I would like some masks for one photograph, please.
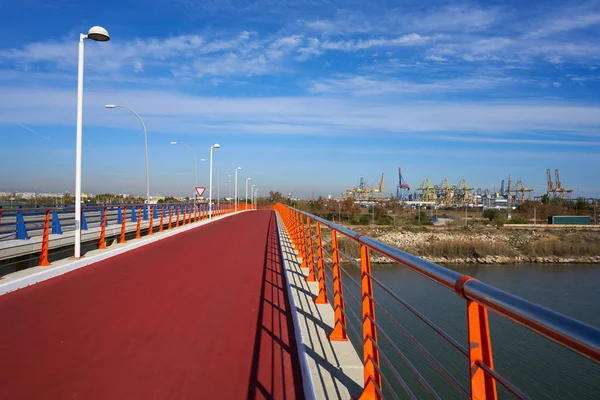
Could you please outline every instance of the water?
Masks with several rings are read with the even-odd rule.
[[[532,398],[559,399],[598,399],[600,391],[600,366],[495,314],[489,312],[495,369]],[[600,328],[600,265],[500,265],[483,267],[463,266],[451,268],[487,283]],[[463,398],[457,390],[447,382],[384,315],[383,308],[411,334],[468,390],[468,360],[456,349],[439,338],[437,334],[416,318],[382,290],[375,286],[375,297],[382,306],[376,308],[377,320],[398,347],[422,374],[442,398]],[[373,275],[466,347],[467,339],[465,302],[454,293],[399,265],[373,265]],[[379,343],[409,387],[419,399],[429,397],[415,376],[400,359],[395,350],[386,343],[386,339],[380,333]],[[352,296],[360,298],[360,290],[344,275],[344,288],[348,305],[359,316],[360,308]],[[403,398],[402,388],[382,359],[381,363],[392,388]],[[356,281],[361,281],[358,268],[346,264],[346,269]],[[499,398],[512,397],[498,384]],[[348,322],[361,329],[348,310]],[[359,342],[353,338],[357,347]]]

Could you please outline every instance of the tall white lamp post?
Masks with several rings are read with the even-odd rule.
[[[251,200],[251,204],[254,205],[254,189],[255,185],[254,183],[251,187],[251,195],[250,193]]]
[[[138,118],[142,125],[144,131],[145,151],[145,156],[146,178],[146,202],[148,208],[150,203],[149,184],[149,180],[148,157],[148,150],[147,133],[145,124],[143,120],[138,113],[129,108],[124,106],[111,104],[108,104],[104,106],[108,109],[121,108],[127,110],[134,114]]]
[[[83,88],[84,66],[84,40],[89,39],[95,41],[102,42],[110,40],[109,32],[102,27],[96,25],[89,29],[88,34],[80,34],[79,47],[78,72],[77,112],[76,143],[76,171],[75,194],[75,242],[74,257],[78,259],[81,255],[81,174],[82,152],[82,125],[83,103]]]
[[[237,212],[238,198],[238,171],[242,169],[242,167],[238,166],[235,170],[235,194],[234,207],[234,211]]]
[[[251,179],[249,176],[246,180],[245,197],[245,204],[247,210],[248,200],[248,183]]]
[[[255,188],[254,201],[255,205],[254,208],[257,209],[256,200],[257,202],[257,194],[259,190],[258,187],[256,190]]]
[[[213,149],[217,149],[220,148],[220,144],[217,143],[212,146],[211,145],[210,154],[210,159],[209,163],[210,165],[209,170],[210,168],[209,177],[209,219],[213,218],[212,217],[212,177],[213,155]]]

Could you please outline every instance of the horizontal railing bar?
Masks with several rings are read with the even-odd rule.
[[[408,386],[405,381],[400,375],[391,363],[389,359],[382,350],[378,344],[372,341],[373,345],[378,351],[380,356],[386,363],[394,375],[396,379],[400,384],[403,388],[407,395],[412,399],[417,399],[413,392]],[[380,374],[382,378],[387,384],[395,398],[398,399],[395,393],[384,374],[381,371],[380,367],[376,366],[376,368]]]
[[[480,304],[493,311],[550,339],[595,362],[600,364],[600,329],[591,326],[539,305],[476,280],[471,280],[466,283],[463,290],[465,297]]]
[[[366,317],[378,328],[377,333],[385,338],[389,344],[396,352],[404,362],[415,375],[417,379],[423,386],[431,395],[434,399],[442,400],[436,392],[418,370],[412,363],[408,358],[402,351],[385,332],[385,331],[374,319],[369,316]],[[385,355],[376,342],[372,340],[374,346],[376,346],[379,351],[380,355]]]
[[[379,286],[393,298],[401,304],[414,315],[431,328],[443,338],[450,344],[458,350],[465,356],[468,357],[468,350],[453,338],[447,334],[433,322],[428,318],[422,314],[415,308],[403,299],[401,298],[384,285],[377,279],[370,275],[368,276]]]
[[[372,296],[369,296],[378,307],[379,309],[398,330],[415,346],[424,357],[428,359],[431,363],[451,384],[461,392],[465,398],[469,398],[469,395],[465,388],[447,371],[445,367],[434,358],[428,350],[415,339],[413,335],[404,328],[382,305],[375,301]]]
[[[475,363],[478,367],[482,368],[484,372],[491,376],[514,396],[520,399],[525,400],[531,400],[531,398],[522,392],[516,387],[513,385],[505,378],[499,374],[494,370],[493,370],[487,365],[480,360],[478,360]]]

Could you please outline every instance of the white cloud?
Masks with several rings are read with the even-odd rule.
[[[425,36],[425,37],[415,33],[405,35],[394,38],[380,38],[361,40],[324,41],[322,44],[323,49],[331,50],[352,51],[362,50],[374,47],[385,47],[408,46],[422,44],[431,38]]]
[[[588,13],[577,15],[572,15],[565,18],[549,19],[541,22],[542,26],[526,34],[525,37],[530,38],[539,38],[558,34],[578,29],[583,29],[600,24],[600,13]]]
[[[508,84],[515,83],[511,78],[482,76],[457,78],[424,82],[415,82],[390,78],[383,78],[372,76],[353,76],[351,77],[323,79],[312,83],[308,88],[309,92],[315,94],[349,94],[357,96],[410,93],[417,94],[426,93],[433,94],[457,92],[461,93],[486,89]]]
[[[589,137],[599,141],[600,107],[546,101],[537,103],[515,101],[497,102],[420,102],[370,98],[286,97],[222,98],[201,97],[173,91],[129,91],[116,88],[101,91],[90,88],[86,91],[85,126],[137,128],[136,121],[123,114],[116,113],[108,114],[103,105],[110,102],[128,105],[135,104],[136,111],[142,115],[150,131],[156,132],[196,134],[200,132],[213,132],[222,134],[287,135],[329,135],[352,134],[361,135],[365,132],[387,132],[395,134],[418,132],[425,134],[439,134],[445,132],[460,132],[467,138],[493,133],[497,134],[506,133],[522,135],[534,132],[560,132],[563,140],[574,140],[579,137]],[[74,126],[75,91],[43,87],[37,89],[0,87],[0,91],[12,95],[0,98],[0,123],[17,125],[27,120],[28,126],[51,125]]]

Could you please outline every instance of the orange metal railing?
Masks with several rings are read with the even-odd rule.
[[[402,388],[410,398],[417,398],[387,356],[382,352],[379,341],[381,337],[412,372],[423,387],[434,398],[441,398],[418,369],[411,363],[389,333],[382,329],[375,312],[376,308],[394,327],[463,397],[473,399],[497,399],[497,382],[516,397],[525,399],[530,398],[494,369],[488,314],[490,310],[595,362],[600,364],[600,330],[481,282],[473,278],[445,268],[310,214],[279,204],[273,207],[280,215],[294,247],[302,261],[300,267],[308,269],[306,281],[318,281],[319,293],[314,302],[321,303],[328,302],[325,271],[327,266],[331,271],[333,285],[334,328],[329,337],[330,340],[348,340],[347,328],[355,329],[351,324],[346,324],[348,315],[354,317],[362,328],[362,332],[355,332],[362,340],[364,371],[364,388],[360,399],[383,399],[384,384],[394,398],[398,398],[381,368],[382,360]],[[462,345],[371,274],[370,255],[372,251],[389,258],[428,278],[454,292],[466,301],[468,348]],[[442,339],[469,359],[469,389],[465,388],[425,347],[375,299],[373,289],[374,284],[429,327]],[[354,240],[360,247],[360,264],[340,251],[338,240],[339,234]],[[340,264],[341,256],[360,269],[361,279],[358,283]],[[357,315],[351,308],[345,307],[347,294],[361,305],[361,316]],[[329,228],[332,242],[327,242],[330,253],[325,250],[322,227]],[[345,289],[350,282],[361,290],[361,300]],[[331,261],[331,266],[325,263],[325,252]]]

